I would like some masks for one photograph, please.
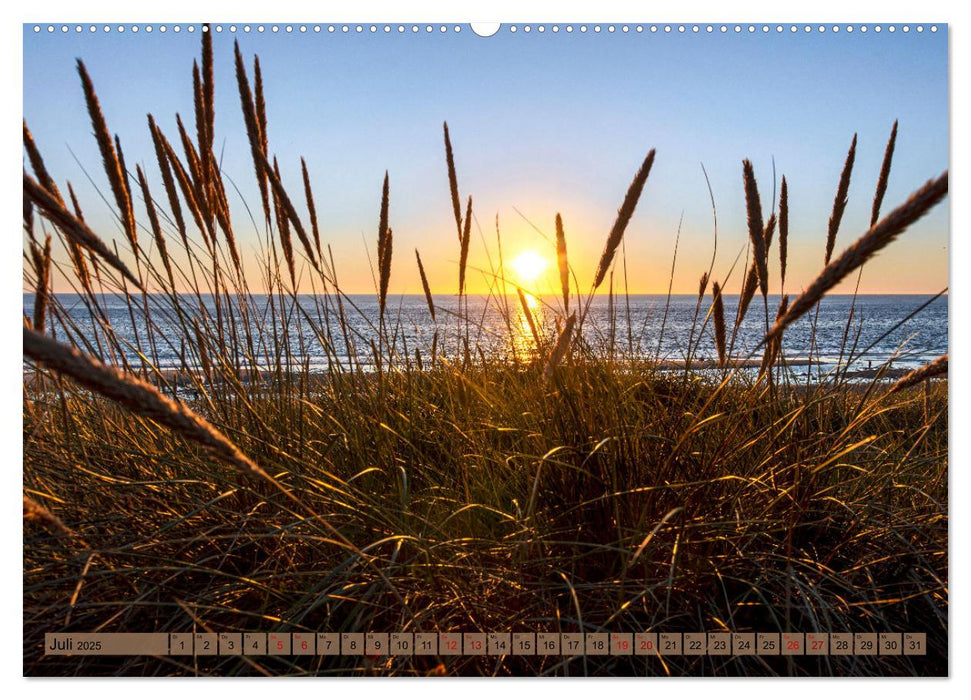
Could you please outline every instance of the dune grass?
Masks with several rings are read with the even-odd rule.
[[[25,123],[24,142],[32,173],[24,173],[25,288],[36,291],[34,309],[24,316],[24,669],[26,674],[231,675],[255,674],[524,675],[923,675],[947,673],[947,411],[946,356],[892,385],[881,377],[855,384],[838,372],[813,382],[794,381],[780,349],[788,326],[946,195],[947,173],[880,219],[896,125],[885,157],[870,230],[830,261],[848,191],[853,150],[838,187],[820,279],[778,309],[768,308],[775,214],[765,221],[751,164],[742,167],[752,254],[741,283],[744,307],[761,291],[767,336],[762,345],[739,352],[734,340],[741,318],[724,319],[725,280],[703,273],[686,358],[696,362],[700,337],[715,337],[715,369],[670,371],[655,357],[624,356],[591,344],[583,332],[593,293],[610,278],[656,154],[650,150],[625,196],[587,295],[567,261],[568,222],[555,218],[561,299],[534,319],[526,294],[503,275],[500,238],[492,304],[506,321],[509,353],[486,352],[465,292],[473,198],[462,192],[449,127],[444,126],[446,173],[458,236],[458,312],[436,307],[420,259],[395,254],[388,208],[394,180],[387,175],[375,207],[377,317],[365,317],[342,288],[328,248],[320,239],[308,166],[301,162],[303,199],[287,191],[272,153],[258,61],[251,85],[243,53],[236,48],[236,83],[262,201],[260,283],[250,286],[238,250],[226,179],[214,154],[212,36],[203,32],[202,68],[194,67],[195,138],[183,127],[173,143],[149,117],[158,173],[125,167],[120,143],[103,119],[92,79],[79,61],[83,89],[126,242],[110,245],[89,227],[71,188],[65,201]],[[43,658],[45,631],[275,631],[918,631],[928,633],[927,657],[521,657]],[[435,332],[422,347],[406,347],[388,292],[391,272],[420,276]],[[137,333],[133,346],[111,327],[107,299],[122,302]],[[69,311],[49,288],[55,271],[75,285],[79,307]],[[307,336],[321,344],[329,371],[314,371],[301,359]],[[780,268],[785,269],[789,193],[784,180],[780,205]],[[158,358],[169,351],[181,357],[177,373],[161,369]]]

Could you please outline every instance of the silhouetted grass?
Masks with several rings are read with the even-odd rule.
[[[86,224],[74,194],[70,212],[25,125],[24,142],[33,175],[24,174],[25,289],[37,290],[37,307],[24,317],[24,670],[26,674],[225,675],[269,673],[391,675],[454,674],[926,675],[947,673],[947,397],[946,356],[891,388],[881,377],[854,385],[838,374],[808,385],[791,381],[781,346],[786,326],[947,194],[946,173],[878,222],[891,157],[885,156],[871,229],[834,260],[824,268],[807,292],[780,306],[764,346],[738,352],[726,340],[722,275],[705,301],[711,270],[702,274],[688,357],[704,334],[716,338],[717,362],[672,373],[655,357],[618,356],[595,348],[583,334],[585,312],[569,311],[569,267],[561,218],[555,220],[563,309],[541,307],[548,324],[535,319],[530,297],[517,287],[519,305],[498,293],[489,299],[504,318],[511,353],[488,354],[467,305],[439,316],[417,252],[419,275],[436,332],[422,347],[402,347],[401,324],[385,301],[393,264],[387,178],[380,204],[376,287],[382,318],[363,318],[322,248],[308,167],[300,166],[311,226],[309,235],[268,147],[266,106],[257,62],[255,96],[236,47],[237,86],[264,212],[257,285],[251,288],[235,240],[214,140],[212,46],[204,43],[202,69],[194,71],[196,143],[183,128],[181,157],[150,116],[158,174],[136,167],[138,203],[83,64],[78,65],[103,162],[128,242],[116,253]],[[39,651],[45,631],[924,631],[930,644],[927,657],[400,657],[165,658],[43,657]],[[751,163],[743,169],[753,259],[742,282],[748,299],[769,289],[769,246],[776,220],[763,221]],[[606,280],[656,157],[652,149],[636,174],[606,243],[591,289]],[[458,235],[459,297],[465,293],[472,209],[462,216],[451,139],[445,126],[446,172]],[[134,349],[111,328],[105,298],[122,301],[137,332]],[[80,300],[70,312],[49,289],[52,265],[73,284]],[[329,371],[314,373],[302,359],[308,336],[319,341]],[[784,179],[780,213],[780,263],[785,266],[790,195]],[[458,328],[462,351],[446,357],[438,338]],[[179,354],[177,370],[159,370],[160,348]],[[847,166],[837,194],[838,226],[850,182]],[[311,309],[297,299],[297,280],[314,291]],[[152,177],[162,179],[166,203],[151,199]],[[151,236],[137,238],[141,205]],[[38,217],[55,244],[37,240]],[[761,373],[747,371],[757,353],[764,359]],[[506,283],[500,254],[496,290]]]

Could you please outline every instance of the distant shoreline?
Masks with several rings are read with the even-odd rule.
[[[182,368],[161,368],[156,370],[145,367],[133,368],[139,372],[147,369],[150,376],[175,384],[177,388],[206,381],[204,370],[200,366],[189,370]],[[900,379],[913,368],[891,368],[871,368],[846,371],[842,376],[851,379],[877,379],[884,381]],[[666,372],[674,372],[687,369],[691,371],[711,371],[719,369],[717,362],[713,360],[698,360],[686,368],[684,363],[673,361],[661,361],[656,364],[656,369]],[[739,360],[724,369],[728,371],[743,369],[759,369],[761,360]],[[785,362],[786,366],[792,367],[821,366],[819,362],[812,362],[804,358],[795,358]],[[33,384],[36,378],[36,370],[23,370],[23,381],[28,384]],[[251,380],[251,369],[244,369],[238,379],[244,384],[249,384]],[[322,377],[328,373],[327,369],[310,370],[310,375]],[[276,377],[275,369],[267,368],[261,372],[268,377]],[[295,366],[292,376],[299,376],[300,368]],[[217,381],[222,379],[221,372],[215,372]],[[355,373],[349,367],[344,372]],[[370,375],[374,370],[365,373]]]

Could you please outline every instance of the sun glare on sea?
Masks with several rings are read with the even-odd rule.
[[[522,284],[529,284],[535,282],[540,275],[544,272],[548,264],[547,260],[537,252],[531,250],[527,250],[520,254],[512,261],[511,265],[518,282]]]

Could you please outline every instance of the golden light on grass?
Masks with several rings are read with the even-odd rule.
[[[884,366],[872,378],[843,371],[805,384],[787,355],[787,328],[947,196],[947,172],[880,219],[894,141],[887,148],[867,232],[827,264],[813,283],[787,307],[782,275],[768,273],[774,218],[765,223],[752,168],[735,198],[749,205],[735,224],[759,250],[733,270],[702,270],[694,312],[680,329],[687,341],[683,360],[667,361],[646,319],[638,322],[651,351],[617,341],[631,318],[621,246],[655,158],[651,150],[631,183],[593,275],[568,264],[564,221],[556,214],[556,245],[522,243],[507,260],[497,215],[494,259],[472,239],[471,193],[459,193],[450,134],[444,128],[450,207],[457,223],[458,247],[415,254],[417,268],[394,270],[422,288],[431,324],[386,306],[384,316],[343,291],[302,162],[304,198],[289,194],[267,141],[262,78],[256,63],[252,90],[237,49],[236,74],[248,149],[266,229],[265,250],[227,275],[224,260],[234,261],[223,173],[215,157],[210,46],[204,37],[203,60],[194,73],[198,129],[179,133],[184,158],[149,117],[154,160],[127,179],[120,144],[105,127],[91,81],[84,84],[113,206],[122,225],[118,242],[86,220],[68,182],[60,190],[24,127],[24,291],[23,364],[23,648],[39,651],[46,632],[124,629],[259,629],[259,619],[295,629],[457,629],[465,625],[505,631],[539,619],[598,629],[697,630],[700,620],[729,620],[737,629],[807,629],[927,631],[927,657],[901,655],[789,657],[788,668],[801,675],[944,675],[948,668],[948,355],[904,376],[887,392]],[[631,674],[645,669],[615,656],[549,663],[548,655],[468,656],[432,670],[419,655],[369,669],[391,675]],[[24,675],[107,673],[154,675],[197,671],[147,656],[120,666],[24,653]],[[748,304],[762,288],[783,299],[769,334],[727,336],[725,285],[741,286]],[[219,665],[219,673],[359,674],[360,657],[334,655]],[[379,223],[375,296],[384,297],[391,272],[392,236],[386,203],[360,216]],[[424,262],[453,259],[459,251],[458,298],[435,299]],[[779,248],[802,214],[785,181],[779,204]],[[665,672],[693,676],[707,657],[671,656]],[[778,669],[737,656],[727,675],[775,673]],[[466,272],[485,276],[491,294],[468,304]],[[53,274],[76,270],[77,295],[53,294]],[[847,332],[840,355],[862,357]],[[582,263],[586,240],[578,234],[570,252]],[[152,233],[138,243],[131,224]],[[837,194],[840,217],[849,185]],[[298,294],[301,277],[316,293]],[[612,294],[593,308],[596,290]]]
[[[517,293],[519,300],[518,309],[515,313],[515,322],[510,329],[512,334],[511,340],[516,352],[527,357],[534,355],[540,345],[540,332],[543,322],[543,316],[542,307],[538,299],[532,294],[517,287]]]
[[[549,261],[540,254],[534,250],[526,250],[513,259],[510,264],[515,275],[515,281],[524,285],[528,285],[536,282],[546,269],[548,267]]]

